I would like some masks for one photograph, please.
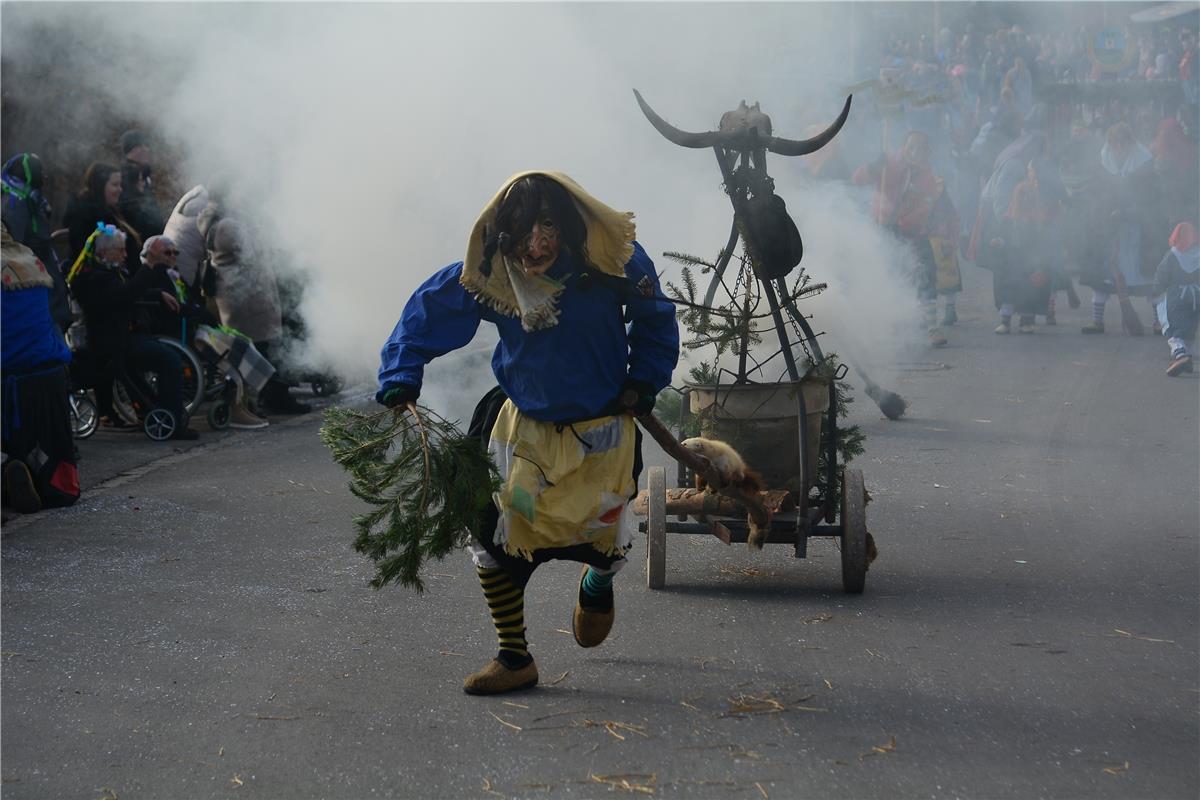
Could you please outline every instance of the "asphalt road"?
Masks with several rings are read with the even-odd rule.
[[[1195,798],[1200,790],[1200,510],[1197,505],[1199,380],[1166,378],[1163,340],[1080,336],[1081,311],[1062,310],[1060,326],[1031,336],[994,337],[990,302],[964,302],[948,349],[915,353],[892,384],[911,404],[904,421],[886,422],[861,393],[853,415],[869,436],[861,465],[873,498],[867,515],[881,552],[861,597],[842,594],[837,551],[830,540],[815,540],[805,561],[780,544],[756,554],[708,538],[670,536],[666,590],[646,589],[642,543],[618,581],[616,628],[597,650],[578,649],[568,632],[577,576],[574,564],[541,569],[527,596],[527,625],[543,681],[539,689],[498,699],[465,696],[460,681],[494,654],[494,637],[466,554],[430,566],[426,594],[367,587],[372,566],[351,549],[350,519],[361,507],[316,437],[318,414],[256,432],[212,436],[163,460],[163,445],[98,438],[84,443],[85,497],[72,509],[9,521],[2,542],[2,791],[8,798],[530,798],[634,796],[740,798]]]

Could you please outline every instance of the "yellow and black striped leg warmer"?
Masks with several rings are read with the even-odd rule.
[[[530,661],[525,633],[524,612],[524,589],[515,585],[507,573],[503,569],[477,567],[478,575],[499,640],[499,660],[510,668],[520,668]]]

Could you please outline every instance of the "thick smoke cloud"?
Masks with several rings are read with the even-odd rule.
[[[305,312],[315,343],[314,355],[354,379],[372,375],[380,346],[410,293],[431,271],[461,258],[470,224],[487,198],[508,174],[528,167],[565,171],[611,206],[636,211],[640,239],[670,278],[676,269],[659,254],[669,248],[711,256],[723,245],[732,214],[711,152],[680,149],[662,139],[641,116],[630,90],[636,86],[659,112],[681,128],[708,129],[741,99],[760,100],[781,135],[800,137],[809,124],[829,124],[841,108],[840,88],[857,79],[853,4],[594,4],[4,4],[4,63],[28,62],[49,47],[59,61],[96,53],[98,58],[74,65],[83,92],[155,124],[185,161],[174,168],[194,183],[224,175],[256,212],[268,247],[282,252],[281,265],[306,271],[310,281]],[[839,350],[837,335],[884,364],[916,338],[916,300],[901,278],[906,255],[872,226],[859,198],[790,180],[799,167],[777,157],[771,167],[806,240],[806,267],[832,290],[804,307],[831,336],[826,349]],[[454,380],[453,394],[471,393],[468,380],[490,381],[486,368],[466,378],[455,370],[430,372]],[[846,135],[851,139],[870,108],[859,97]],[[87,130],[66,132],[87,144]]]

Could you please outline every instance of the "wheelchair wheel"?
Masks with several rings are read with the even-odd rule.
[[[229,403],[223,400],[221,400],[211,405],[207,413],[207,421],[210,427],[216,430],[222,430],[229,426],[231,412],[231,408]]]
[[[169,337],[156,337],[158,341],[175,351],[181,361],[183,374],[182,395],[184,411],[189,415],[193,414],[204,398],[206,383],[206,372],[201,362],[195,353],[177,340]],[[151,375],[147,374],[147,379],[153,385]]]
[[[147,414],[143,424],[143,430],[149,438],[155,441],[163,441],[168,439],[175,433],[177,422],[174,416],[169,410],[162,408],[154,408]]]
[[[74,438],[85,439],[94,434],[98,427],[99,421],[99,414],[93,401],[87,396],[86,392],[78,391],[69,395],[70,419]]]

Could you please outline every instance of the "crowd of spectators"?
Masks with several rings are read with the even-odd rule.
[[[22,513],[73,502],[78,496],[72,393],[87,393],[106,429],[138,429],[153,408],[169,413],[166,439],[189,440],[201,435],[190,423],[182,390],[190,365],[178,353],[186,347],[228,392],[220,396],[230,405],[223,423],[240,430],[267,427],[269,415],[305,413],[309,407],[293,398],[274,358],[281,354],[285,329],[276,276],[268,260],[259,257],[252,227],[224,186],[194,186],[164,215],[155,193],[152,142],[140,131],[127,131],[119,140],[120,159],[90,163],[59,219],[43,194],[48,166],[35,153],[16,153],[3,166],[3,408],[4,502]]]

